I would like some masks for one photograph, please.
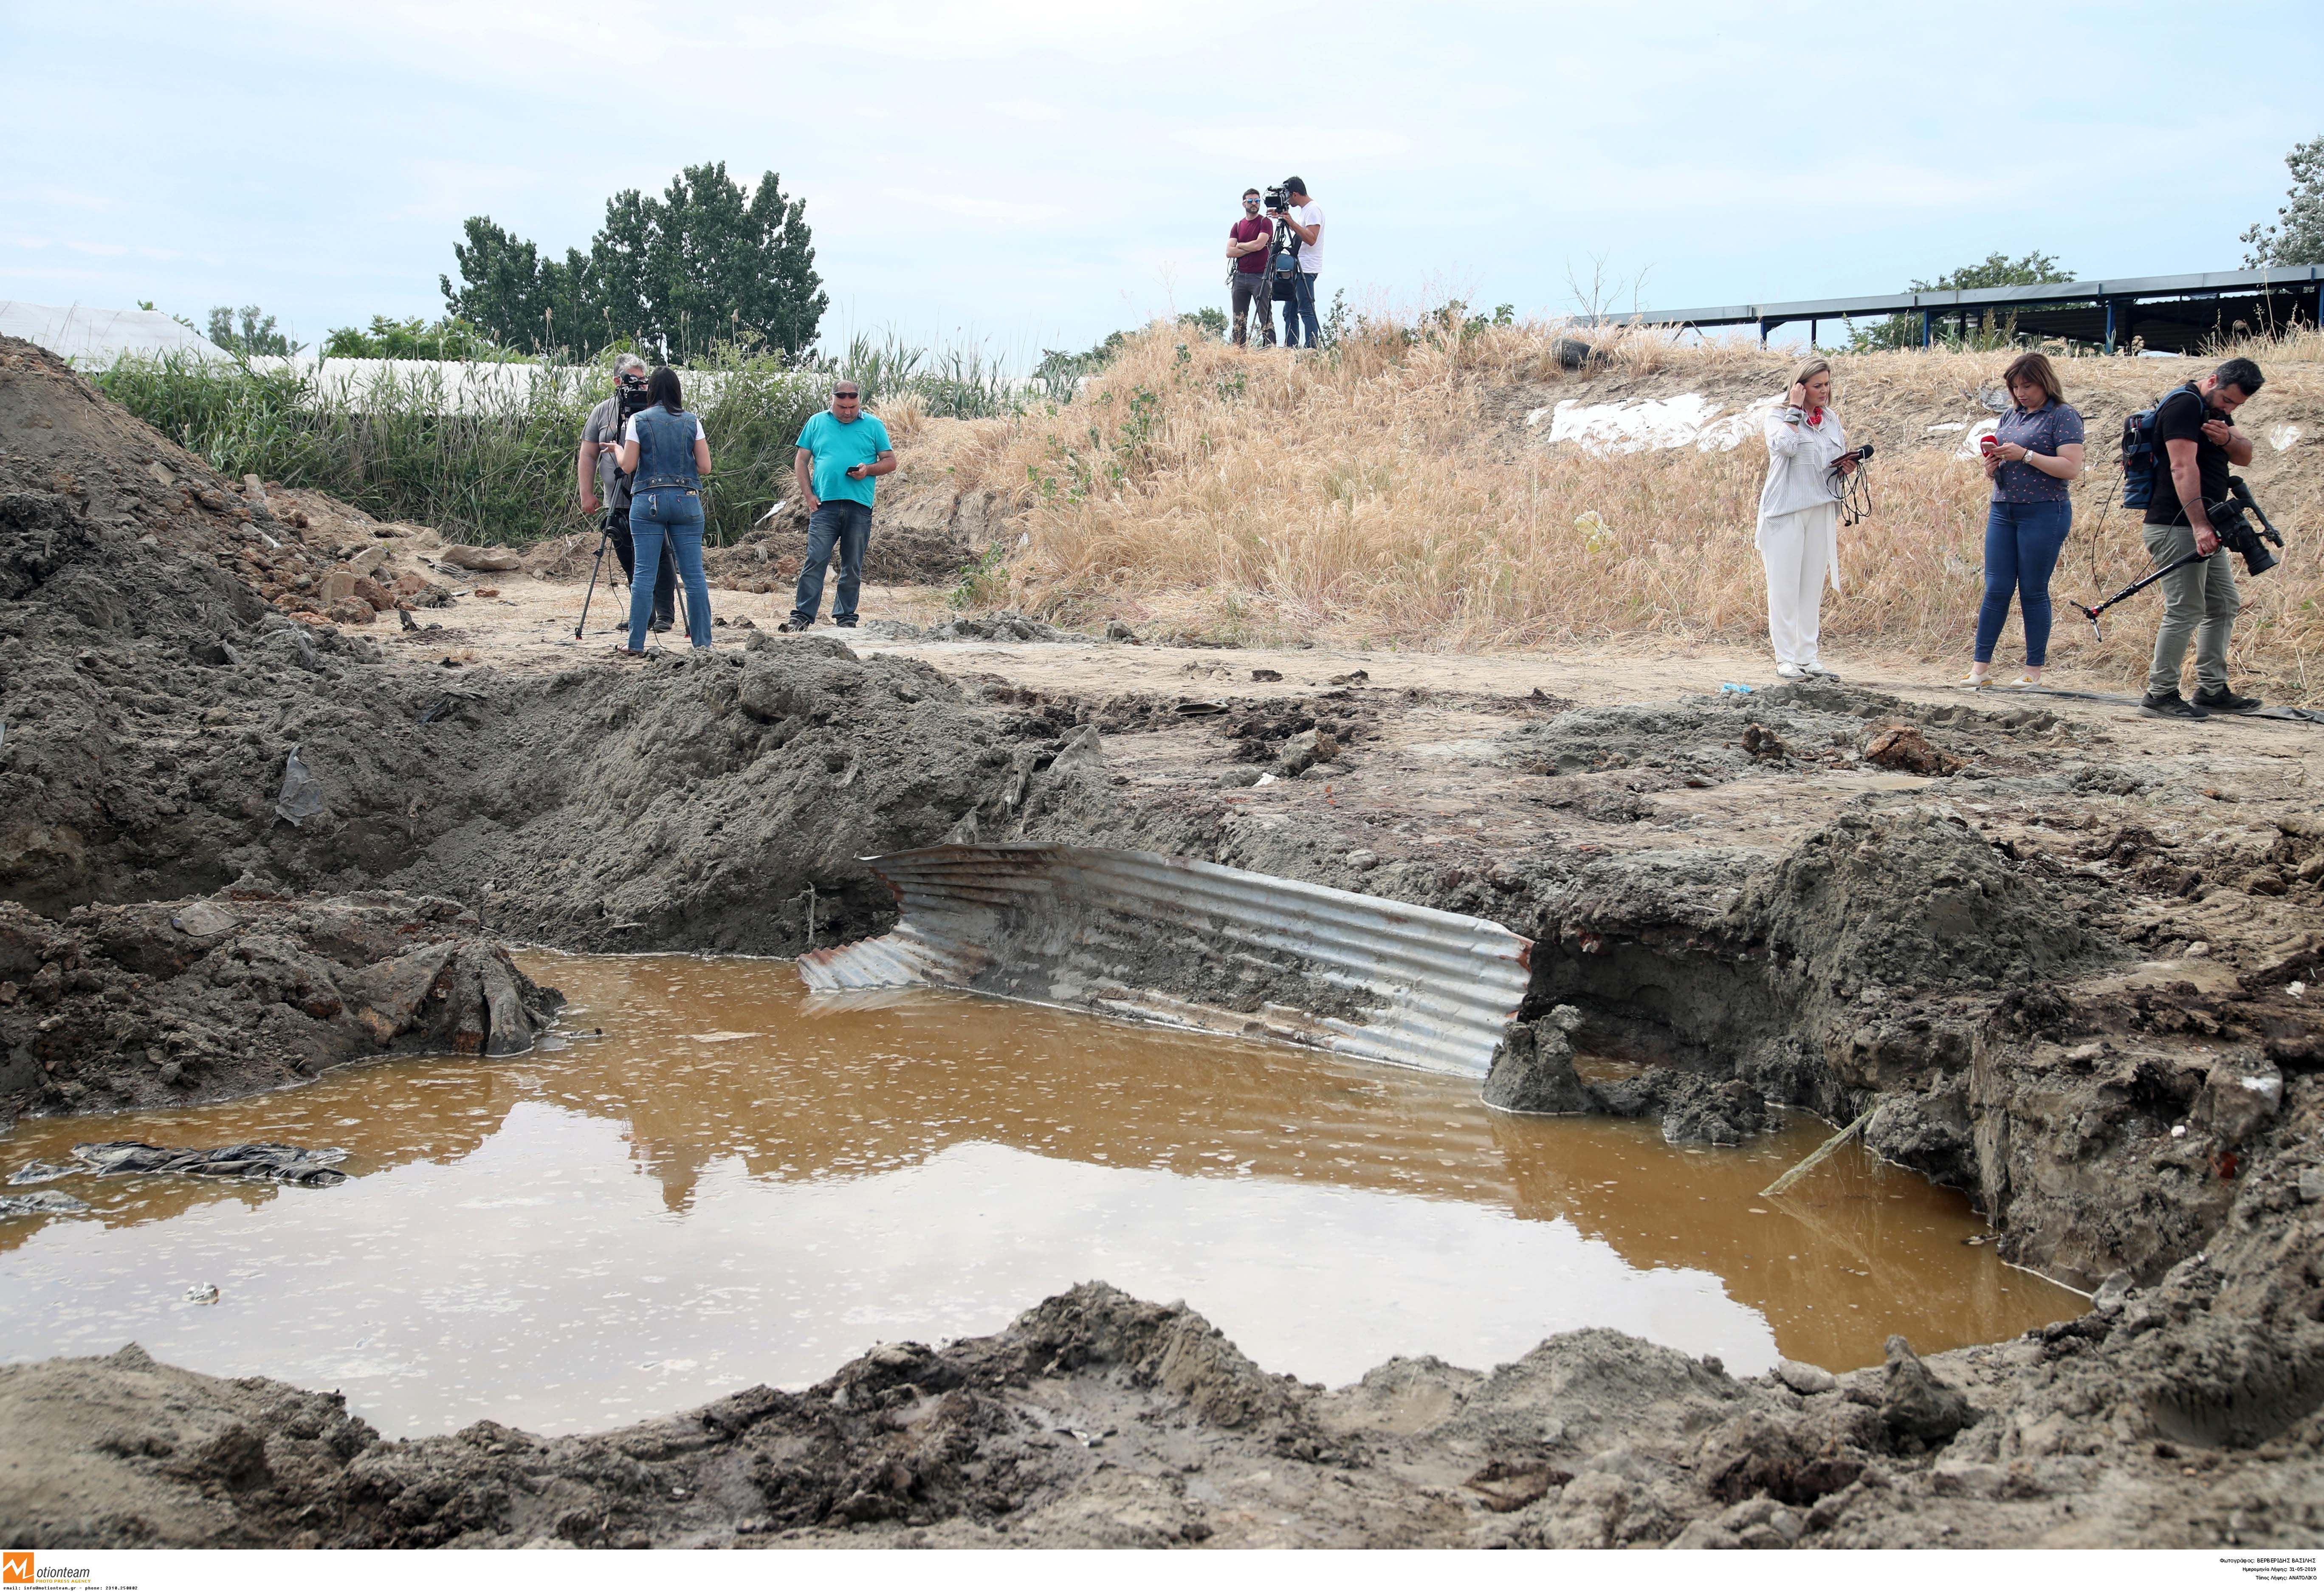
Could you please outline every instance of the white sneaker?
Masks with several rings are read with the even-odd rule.
[[[1789,680],[1802,680],[1807,677],[1807,671],[1796,664],[1786,662],[1777,663],[1776,671],[1780,678]]]
[[[1802,666],[1808,676],[1834,680],[1839,678],[1835,672],[1818,662],[1811,662]]]

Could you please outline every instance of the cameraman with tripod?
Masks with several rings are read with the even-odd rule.
[[[1324,218],[1321,207],[1313,202],[1301,177],[1287,177],[1279,190],[1269,192],[1270,212],[1275,218],[1283,248],[1287,252],[1292,237],[1298,243],[1294,270],[1289,273],[1290,296],[1285,307],[1285,347],[1300,347],[1299,329],[1304,319],[1307,348],[1316,348],[1320,333],[1315,310],[1315,282],[1322,262],[1321,236]]]
[[[2157,481],[2144,528],[2144,541],[2158,568],[2191,556],[2190,561],[2161,576],[2165,599],[2141,712],[2148,717],[2200,720],[2212,712],[2246,712],[2262,705],[2259,699],[2236,694],[2227,686],[2227,650],[2240,600],[2230,559],[2218,555],[2221,544],[2209,511],[2231,500],[2230,469],[2253,459],[2253,444],[2234,428],[2232,414],[2264,384],[2262,370],[2249,359],[2234,358],[2168,396],[2155,412],[2153,432],[2156,451],[2167,458],[2169,481]],[[2191,703],[2179,694],[2182,666],[2190,639],[2195,645],[2198,687]]]
[[[586,421],[577,458],[580,504],[585,514],[599,512],[598,483],[603,479],[604,504],[600,555],[605,540],[612,543],[628,584],[635,586],[634,551],[629,523],[632,477],[620,473],[617,458],[622,430],[631,417],[648,406],[648,370],[644,360],[632,352],[615,357],[615,393],[594,407]],[[652,632],[664,634],[672,628],[678,577],[666,539],[661,551],[659,578],[653,587]]]

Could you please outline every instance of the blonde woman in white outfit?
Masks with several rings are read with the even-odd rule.
[[[1770,636],[1779,675],[1788,680],[1832,675],[1819,658],[1820,603],[1826,580],[1838,591],[1837,537],[1840,479],[1854,470],[1857,460],[1840,458],[1848,447],[1840,418],[1831,405],[1832,381],[1829,361],[1813,357],[1799,367],[1784,401],[1773,411],[1765,425],[1771,466],[1762,494],[1755,541],[1766,568]]]

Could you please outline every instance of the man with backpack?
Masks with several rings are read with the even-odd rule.
[[[2158,567],[2195,553],[2200,558],[2161,578],[2165,601],[2141,711],[2146,717],[2200,720],[2213,712],[2246,712],[2262,705],[2259,699],[2235,694],[2227,685],[2227,648],[2240,602],[2232,565],[2209,522],[2209,507],[2228,500],[2230,469],[2251,462],[2252,442],[2234,428],[2233,412],[2261,389],[2265,377],[2253,361],[2236,357],[2165,397],[2153,412],[2151,446],[2156,472],[2144,529],[2144,542]],[[2182,666],[2190,640],[2196,648],[2198,688],[2190,702],[2179,694]]]

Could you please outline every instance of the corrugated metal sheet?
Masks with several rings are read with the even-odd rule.
[[[1025,844],[934,847],[867,860],[899,899],[901,919],[890,935],[801,957],[799,967],[810,989],[838,990],[921,984],[945,986],[1207,1031],[1306,1044],[1373,1060],[1481,1078],[1526,986],[1531,942],[1486,921],[1193,860],[1100,848]]]

